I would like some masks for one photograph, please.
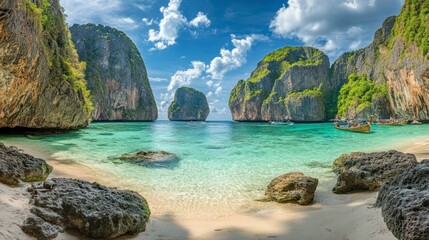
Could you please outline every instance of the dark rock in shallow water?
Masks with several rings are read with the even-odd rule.
[[[163,151],[140,151],[140,152],[129,154],[124,154],[118,158],[121,160],[123,160],[128,162],[140,164],[145,166],[160,167],[165,167],[176,164],[178,163],[179,159],[175,154]]]
[[[314,193],[318,184],[318,179],[307,177],[302,173],[296,172],[288,173],[278,177],[271,181],[265,193],[266,200],[271,201],[275,201],[281,203],[291,202],[295,202],[301,205],[307,205],[313,203]]]
[[[417,240],[425,240],[429,239],[429,160],[425,160],[420,163],[412,166],[408,168],[390,182],[383,185],[379,193],[376,204],[377,207],[381,207],[383,217],[387,226],[398,239]]]
[[[72,229],[87,237],[102,239],[112,238],[127,234],[137,234],[144,231],[150,215],[150,211],[146,200],[136,192],[120,190],[105,187],[99,184],[73,179],[51,179],[43,183],[33,184],[29,190],[33,193],[30,203],[35,206],[31,212],[50,224],[58,226],[58,229]],[[40,224],[38,220],[27,219],[24,227],[28,223],[36,228],[28,233],[42,232],[43,228],[46,224]]]
[[[355,191],[367,191],[365,190],[373,191],[378,190],[385,182],[389,181],[403,171],[408,167],[417,163],[415,155],[407,154],[395,151],[387,151],[389,152],[365,153],[354,153],[342,155],[334,161],[334,170],[338,175],[337,182],[333,190],[334,193],[345,193]]]
[[[0,182],[8,185],[17,186],[21,181],[28,182],[44,181],[52,171],[54,169],[43,160],[20,152],[17,148],[13,147],[6,147],[4,144],[0,143]]]
[[[45,240],[52,239],[56,238],[59,232],[62,231],[58,226],[54,225],[51,224],[36,216],[29,216],[24,222],[21,228],[26,233],[37,238],[39,240]]]

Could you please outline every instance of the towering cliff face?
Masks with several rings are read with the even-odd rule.
[[[177,89],[174,97],[174,100],[169,107],[168,112],[168,116],[169,120],[174,121],[205,121],[208,116],[210,111],[208,103],[206,97],[203,93],[196,90],[192,88],[186,87],[182,87]]]
[[[92,107],[84,78],[84,66],[80,64],[61,10],[58,0],[1,0],[0,6],[0,128],[5,127],[46,128],[67,129],[84,127],[89,123]]]
[[[94,120],[129,120],[152,121],[156,120],[158,114],[156,105],[150,84],[148,78],[144,62],[138,50],[133,42],[122,32],[112,28],[100,25],[89,24],[85,25],[75,25],[71,27],[72,38],[78,52],[80,60],[87,62],[86,75],[89,90],[91,90],[95,109],[92,116]]]
[[[254,121],[285,120],[289,118],[296,121],[308,122],[313,121],[321,121],[325,119],[325,107],[323,99],[323,92],[327,89],[332,88],[332,84],[329,80],[329,58],[322,52],[314,48],[306,47],[285,47],[269,54],[261,61],[253,72],[248,80],[240,80],[231,93],[229,103],[233,119],[239,121]]]
[[[429,46],[429,22],[427,18],[429,11],[429,1],[414,0],[407,0],[399,16],[388,18],[384,23],[382,28],[376,32],[374,42],[367,47],[357,51],[343,54],[332,66],[331,74],[333,81],[346,82],[348,74],[355,73],[361,74],[365,73],[368,79],[373,79],[376,85],[386,85],[388,94],[383,98],[377,98],[373,99],[372,106],[367,108],[362,111],[354,111],[352,108],[348,117],[353,117],[360,114],[365,111],[369,114],[376,114],[383,118],[394,117],[398,117],[410,119],[429,119],[429,58],[428,54]]]

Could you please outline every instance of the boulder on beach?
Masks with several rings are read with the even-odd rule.
[[[57,237],[59,232],[64,230],[59,227],[48,222],[46,222],[42,219],[36,216],[31,216],[26,219],[21,227],[24,232],[30,235],[35,237],[39,240],[46,239],[53,239]]]
[[[334,172],[338,174],[337,182],[332,192],[339,194],[355,191],[374,191],[379,189],[382,185],[384,183],[390,180],[402,172],[408,167],[417,163],[416,157],[411,154],[407,154],[395,151],[389,151],[387,152],[365,153],[358,153],[344,154],[334,161]]]
[[[67,229],[74,230],[86,237],[102,239],[114,238],[126,234],[134,235],[144,231],[150,215],[150,211],[146,200],[136,192],[131,191],[119,190],[103,186],[97,183],[90,183],[85,181],[73,179],[50,179],[43,183],[35,183],[29,189],[32,195],[30,202],[34,207],[30,211],[36,216],[31,216],[26,219],[22,227],[24,231],[42,240],[41,236],[55,236],[59,232]]]
[[[19,185],[21,181],[26,182],[31,182],[44,181],[52,171],[54,169],[43,160],[18,151],[18,149],[14,147],[6,147],[4,144],[0,143],[0,182],[8,185],[15,186]]]
[[[163,151],[139,151],[139,152],[128,154],[124,154],[119,157],[120,160],[126,161],[131,163],[135,163],[146,166],[166,166],[170,164],[176,163],[180,160],[179,159],[175,154]]]
[[[416,165],[411,166],[391,181],[383,185],[377,198],[376,207],[381,207],[382,215],[387,226],[392,232],[395,237],[399,239],[418,240],[429,239],[429,160],[425,160]]]
[[[266,200],[271,201],[275,201],[281,203],[291,202],[292,203],[297,203],[300,205],[308,205],[313,202],[314,194],[318,184],[318,179],[310,177],[304,176],[304,174],[299,172],[291,172],[278,177],[271,181],[266,190],[265,195]]]

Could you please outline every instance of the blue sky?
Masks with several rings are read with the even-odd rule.
[[[404,0],[273,0],[266,1],[256,0],[94,0],[59,0],[66,11],[68,24],[96,23],[111,26],[123,31],[135,42],[141,53],[146,65],[159,110],[160,119],[166,119],[166,111],[176,89],[181,86],[191,86],[203,92],[207,95],[211,110],[209,120],[231,119],[228,103],[229,93],[239,79],[247,79],[259,61],[268,53],[284,46],[313,46],[319,48],[329,55],[332,63],[342,52],[363,48],[372,41],[375,30],[379,28],[385,18],[399,13]]]

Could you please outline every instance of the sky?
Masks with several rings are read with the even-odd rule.
[[[64,8],[69,26],[76,24],[96,23],[114,27],[126,33],[136,44],[145,62],[159,112],[159,119],[167,119],[167,109],[173,98],[176,89],[182,86],[190,86],[206,94],[211,110],[208,120],[231,120],[228,102],[230,92],[239,80],[248,78],[259,62],[266,54],[285,46],[310,46],[319,48],[329,56],[331,63],[340,55],[345,52],[359,49],[368,45],[372,40],[375,32],[387,17],[398,14],[405,0],[229,0],[59,0]]]

